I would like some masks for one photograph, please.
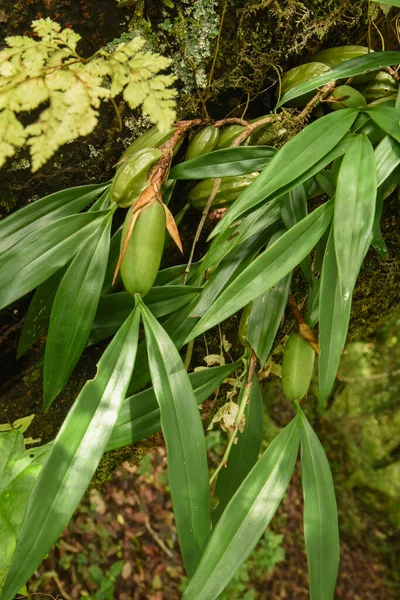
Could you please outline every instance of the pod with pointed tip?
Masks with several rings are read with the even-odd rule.
[[[220,134],[220,130],[212,125],[209,125],[196,133],[192,138],[189,143],[186,153],[186,160],[189,160],[213,151],[217,144]]]
[[[148,176],[149,170],[162,157],[162,151],[156,148],[144,148],[133,155],[118,169],[113,180],[110,192],[112,201],[124,208],[128,207],[134,203],[149,184],[149,180]]]
[[[121,156],[119,161],[126,159],[141,150],[149,148],[158,148],[170,138],[175,133],[176,129],[172,128],[161,132],[157,127],[153,127],[141,135],[129,145]],[[117,167],[120,169],[124,163],[123,163]]]
[[[284,394],[288,400],[293,401],[302,399],[308,391],[313,373],[315,354],[314,350],[306,340],[296,333],[291,333],[285,346],[283,354],[282,369],[282,385]]]
[[[157,275],[161,261],[164,247],[166,220],[164,208],[158,201],[154,201],[141,210],[133,229],[121,267],[121,277],[127,291],[132,295],[136,293],[144,296],[149,292],[153,285]],[[121,250],[122,250],[132,217],[132,212],[128,211],[123,228],[121,240]]]
[[[230,205],[237,199],[241,192],[245,189],[258,177],[259,173],[256,172],[245,175],[237,176],[223,178],[218,191],[214,199],[212,206],[214,208],[218,208]],[[201,210],[206,206],[209,197],[212,191],[215,179],[205,179],[196,184],[189,193],[188,197],[191,207],[196,209]]]

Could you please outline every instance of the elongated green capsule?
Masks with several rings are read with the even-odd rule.
[[[362,109],[366,108],[367,104],[366,100],[362,94],[354,88],[346,85],[343,85],[336,88],[332,93],[329,99],[332,102],[329,102],[329,107],[333,110],[338,110],[346,108],[353,108]]]
[[[369,103],[382,98],[393,96],[397,94],[398,85],[395,79],[387,72],[379,71],[368,84],[358,87],[359,91],[363,94]]]
[[[212,125],[210,125],[197,132],[192,138],[189,143],[186,153],[186,160],[189,160],[213,151],[217,144],[220,134],[220,130]]]
[[[157,127],[153,127],[141,135],[129,145],[121,156],[120,161],[126,159],[141,150],[149,148],[157,148],[160,146],[170,138],[176,130],[174,128],[164,131],[160,131]],[[124,162],[117,168],[119,169],[123,166]]]
[[[110,192],[112,201],[123,207],[128,207],[134,203],[149,183],[148,176],[149,169],[162,157],[162,151],[156,148],[145,148],[140,150],[130,157],[117,171],[112,184]]]
[[[241,192],[245,189],[258,177],[259,173],[255,172],[246,175],[223,178],[218,191],[214,199],[212,206],[214,208],[218,208],[232,204],[237,199]],[[212,191],[215,179],[207,179],[199,182],[189,193],[188,197],[191,207],[200,210],[204,208]]]
[[[291,401],[300,400],[304,397],[308,390],[312,378],[315,355],[314,351],[310,344],[296,333],[291,333],[285,346],[283,354],[282,369],[282,381],[283,391],[287,399]]]
[[[241,318],[239,324],[238,337],[240,342],[242,346],[246,347],[250,347],[251,345],[247,337],[248,333],[248,329],[252,303],[250,303],[242,310]]]
[[[159,269],[164,247],[166,220],[163,206],[158,202],[153,202],[141,210],[133,229],[121,267],[121,277],[127,291],[132,295],[136,293],[145,296],[149,292],[153,285]],[[132,217],[132,212],[128,211],[123,228],[121,240],[121,250],[123,247]]]
[[[241,125],[228,125],[223,127],[216,145],[214,149],[216,150],[225,148],[229,148],[233,142],[245,129],[245,127]],[[247,145],[249,140],[247,139],[243,145]]]
[[[327,65],[320,62],[310,62],[294,68],[285,73],[282,79],[281,86],[281,95],[283,96],[286,92],[300,84],[304,83],[329,70]],[[315,92],[310,92],[292,100],[285,104],[289,107],[304,107],[310,99],[315,95]]]

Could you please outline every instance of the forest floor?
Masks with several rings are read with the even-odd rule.
[[[160,446],[151,450],[137,466],[123,464],[114,477],[101,491],[91,490],[76,512],[74,518],[30,585],[31,599],[38,600],[50,597],[68,600],[87,598],[98,600],[171,600],[181,598],[185,585],[185,575],[179,553],[167,477],[165,448]],[[227,590],[220,596],[220,600],[305,600],[309,599],[307,567],[302,530],[302,497],[300,475],[296,469],[291,485],[273,521],[272,526],[237,574]],[[341,540],[341,564],[335,599],[352,600],[394,600],[400,598],[400,582],[396,581],[395,568],[390,567],[390,552],[382,553],[382,541],[386,536],[384,522],[371,515],[366,516],[359,525],[359,535],[346,531]],[[211,462],[216,461],[215,448],[210,451]]]

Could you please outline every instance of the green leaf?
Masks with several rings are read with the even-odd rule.
[[[37,341],[48,327],[52,307],[58,286],[65,272],[65,268],[62,268],[41,284],[37,289],[32,299],[25,317],[17,349],[17,359],[21,356]]]
[[[200,414],[189,378],[177,349],[173,342],[145,305],[141,303],[141,311],[145,330],[150,370],[155,393],[160,409],[160,421],[167,448],[168,474],[180,547],[187,574],[192,575],[200,559],[202,551],[210,535],[210,514],[208,473],[205,440]]]
[[[340,289],[333,237],[333,231],[331,231],[324,255],[321,277],[319,305],[319,344],[321,353],[319,357],[318,367],[319,381],[319,392],[318,405],[320,410],[324,408],[328,396],[334,383],[339,366],[342,352],[346,341],[351,307],[351,298],[345,301]]]
[[[265,167],[266,165],[276,153],[276,149],[269,146],[249,146],[245,147],[238,147],[218,150],[211,152],[181,163],[172,168],[170,175],[171,179],[192,180],[211,178],[226,177],[246,174],[259,171]]]
[[[374,218],[374,222],[372,230],[373,234],[373,238],[371,244],[379,255],[384,259],[387,255],[388,249],[385,241],[382,235],[380,224],[383,208],[383,200],[384,202],[383,192],[382,188],[378,188],[377,192],[376,209]]]
[[[141,440],[155,433],[161,429],[160,418],[160,409],[154,393],[155,389],[151,388],[125,399],[106,450],[113,450]],[[206,368],[188,375],[198,404],[206,400],[233,371],[240,366],[241,361],[213,368]]]
[[[309,125],[282,147],[258,177],[247,189],[242,192],[236,201],[232,204],[227,213],[212,232],[212,237],[230,225],[245,213],[253,209],[267,199],[271,199],[276,193],[283,194],[285,186],[295,181],[308,171],[332,150],[341,141],[356,118],[358,111],[350,108],[333,112],[315,121]]]
[[[386,51],[384,52],[375,52],[351,59],[341,63],[313,79],[291,89],[282,97],[277,107],[279,107],[291,100],[314,90],[332,81],[340,79],[347,78],[377,70],[382,68],[400,63],[400,52],[392,51]]]
[[[387,107],[378,105],[365,111],[371,119],[384,131],[399,142],[400,142],[400,110],[393,107]]]
[[[304,500],[304,531],[310,581],[310,600],[333,600],[340,558],[340,551],[337,510],[334,486],[328,460],[324,450],[318,438],[300,408],[301,422],[301,451],[302,481]]]
[[[235,313],[290,273],[311,251],[321,237],[331,221],[333,208],[332,201],[328,201],[313,212],[288,231],[258,257],[226,288],[192,331],[188,339],[194,338]]]
[[[260,452],[263,436],[264,415],[262,394],[256,376],[254,376],[250,393],[250,401],[247,406],[245,411],[246,423],[243,433],[238,433],[238,438],[237,443],[233,445],[231,450],[226,468],[222,469],[219,474],[215,491],[215,496],[219,502],[217,506],[212,513],[212,519],[214,527],[220,517],[231,499],[243,481],[256,463]],[[247,376],[243,380],[239,398],[237,402],[240,404],[240,400],[245,392]]]
[[[132,372],[135,361],[140,317],[139,311],[135,309],[125,322],[104,353],[98,364],[96,377],[86,383],[67,416],[53,444],[49,455],[34,486],[25,518],[18,536],[16,550],[5,583],[1,600],[11,600],[22,585],[37,568],[64,529],[81,499],[101,459],[118,416]]]
[[[351,295],[366,252],[369,247],[375,212],[377,183],[375,158],[372,145],[366,136],[359,135],[344,156],[339,172],[335,197],[333,227],[336,259],[338,271],[339,283],[344,301],[351,301]]]
[[[276,511],[289,484],[296,460],[300,438],[300,425],[298,415],[276,437],[250,472],[237,491],[222,514],[203,553],[200,563],[183,596],[183,600],[215,600],[231,579],[236,571],[248,556],[261,537]]]
[[[89,209],[89,212],[100,211],[106,210],[109,208],[111,199],[111,187],[112,179],[110,183],[109,181],[109,186],[97,200],[93,204]]]
[[[109,254],[108,258],[108,262],[104,279],[102,291],[102,296],[112,292],[113,284],[112,284],[116,267],[117,265],[120,252],[121,239],[122,233],[122,228],[119,228],[111,238]],[[121,276],[119,271],[115,285],[114,283],[116,289],[121,281]]]
[[[380,4],[386,4],[391,6],[400,7],[400,0],[370,0],[373,2],[377,2]]]
[[[377,146],[375,149],[375,155],[377,175],[377,185],[380,186],[391,174],[400,163],[400,144],[390,136],[386,136]]]
[[[291,272],[261,295],[252,301],[248,325],[247,337],[250,343],[262,365],[265,363],[271,351],[273,343],[286,307],[291,281]],[[282,231],[277,235],[270,240],[273,242],[281,236]]]
[[[25,238],[34,231],[38,231],[47,225],[55,222],[64,217],[78,213],[82,210],[102,192],[110,184],[96,184],[70,188],[55,193],[38,200],[19,210],[4,219],[0,223],[0,253],[4,252],[17,242]]]
[[[308,212],[307,203],[307,197],[304,186],[302,183],[292,189],[281,197],[281,215],[283,223],[287,229],[291,228],[307,216]],[[312,284],[313,279],[310,255],[306,256],[300,265],[309,284]]]
[[[54,223],[50,223],[38,231],[33,232],[3,253],[0,259],[0,280],[2,284],[0,292],[0,309],[17,300],[35,288],[70,261],[87,239],[97,228],[104,219],[104,213],[86,213],[62,218]]]
[[[0,434],[0,561],[0,591],[6,570],[10,563],[15,549],[17,536],[19,530],[24,517],[26,507],[32,488],[50,449],[48,445],[29,450],[25,450],[23,434],[19,431],[12,431]]]
[[[89,344],[93,344],[114,334],[133,309],[135,302],[134,298],[127,292],[120,292],[101,296],[91,331],[89,337]],[[173,313],[192,301],[194,298],[198,297],[202,289],[197,287],[187,286],[169,285],[171,286],[153,287],[150,292],[146,295],[145,302],[153,313],[158,317],[164,316]]]
[[[88,238],[75,257],[65,274],[57,290],[52,308],[44,358],[44,405],[47,410],[66,384],[84,349],[95,317],[105,274],[110,244],[110,234],[112,219],[112,215],[108,215],[101,226]]]

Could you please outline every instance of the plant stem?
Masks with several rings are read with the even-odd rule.
[[[239,427],[247,405],[250,399],[251,388],[256,366],[256,356],[254,351],[252,348],[249,362],[245,387],[233,428],[229,436],[228,443],[221,461],[210,479],[210,486],[216,478],[223,467],[226,467],[229,456],[233,445],[236,439],[237,433]]]

